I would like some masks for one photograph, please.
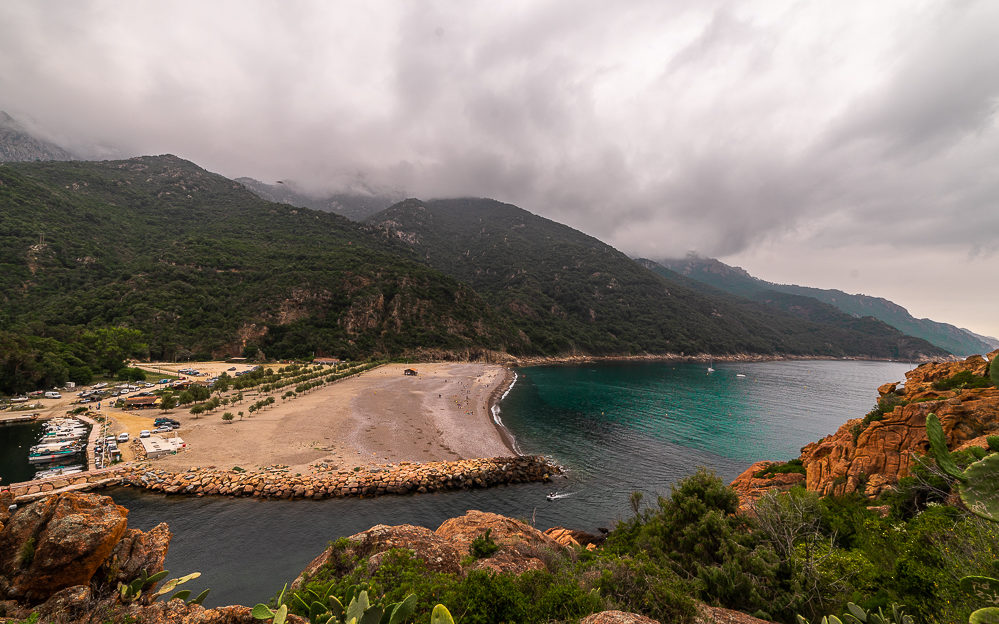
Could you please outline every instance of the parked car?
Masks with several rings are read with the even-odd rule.
[[[117,442],[128,442],[129,440],[129,434],[126,432],[121,432],[117,437]]]
[[[150,431],[148,430],[141,430],[139,436],[141,438],[148,438],[150,435]]]
[[[164,426],[159,426],[154,429],[153,432],[156,433],[167,433],[173,430],[172,429],[169,425],[162,425]]]

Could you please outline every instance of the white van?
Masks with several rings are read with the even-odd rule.
[[[60,393],[55,391],[47,391],[43,394],[45,398],[54,399],[61,399],[62,397]]]

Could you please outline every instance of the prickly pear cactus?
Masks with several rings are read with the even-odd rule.
[[[930,444],[931,452],[940,468],[950,475],[960,480],[966,479],[963,472],[959,469],[953,460],[948,449],[946,439],[939,420],[935,414],[931,413],[927,416],[926,423],[926,431]]]
[[[969,618],[969,624],[999,624],[999,608],[993,607],[989,607],[975,610]]]
[[[964,472],[965,481],[961,485],[961,498],[972,512],[994,522],[999,522],[999,477],[999,453],[994,453],[971,464]]]
[[[431,615],[431,624],[454,624],[454,620],[446,607],[441,604],[437,604],[433,609]]]
[[[999,580],[988,577],[978,576],[968,576],[961,579],[960,584],[962,591],[969,595],[978,599],[987,604],[999,606]]]

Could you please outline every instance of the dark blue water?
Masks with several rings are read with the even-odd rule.
[[[36,470],[34,466],[28,462],[29,448],[33,445],[37,444],[43,430],[42,423],[27,423],[29,424],[5,425],[0,425],[0,485],[5,485],[30,480],[34,477]]]
[[[567,477],[553,485],[535,484],[466,492],[357,500],[297,501],[169,497],[126,489],[113,492],[114,499],[130,509],[129,526],[147,529],[164,520],[174,533],[166,567],[177,574],[202,571],[196,586],[214,588],[207,604],[252,603],[266,599],[295,575],[332,540],[380,524],[413,524],[436,528],[443,520],[476,508],[526,520],[541,529],[556,525],[592,530],[610,526],[629,515],[628,498],[631,492],[667,493],[672,483],[706,465],[728,481],[759,459],[786,459],[797,456],[801,446],[836,430],[845,420],[865,414],[874,404],[878,384],[902,380],[912,365],[880,362],[801,361],[734,364],[715,363],[716,372],[708,376],[702,364],[614,364],[519,369],[517,384],[500,405],[502,421],[514,433],[522,452],[549,455],[566,467]],[[549,502],[544,495],[555,487],[566,497]]]

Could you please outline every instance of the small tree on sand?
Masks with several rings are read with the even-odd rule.
[[[230,412],[226,412],[222,415],[222,419],[227,423],[231,424],[234,418],[234,415]]]

